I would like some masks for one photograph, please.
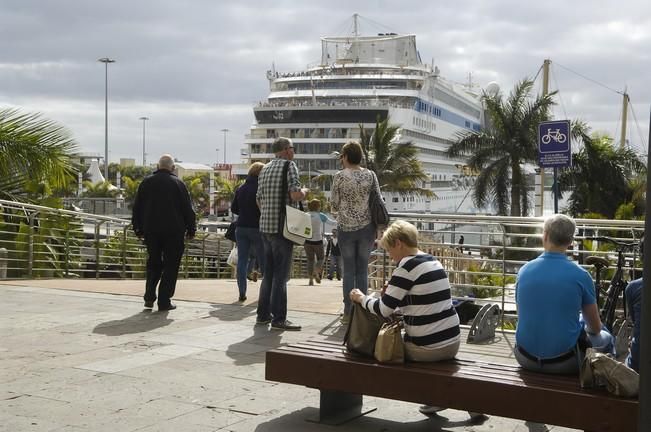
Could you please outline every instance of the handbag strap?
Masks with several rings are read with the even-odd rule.
[[[286,212],[285,205],[289,204],[287,203],[289,195],[287,178],[290,161],[289,160],[285,160],[282,171],[282,180],[280,193],[281,193],[280,201],[281,205],[280,206],[279,229],[279,233],[282,234],[284,222],[286,218]],[[304,211],[303,205],[302,201],[299,201],[299,210]]]

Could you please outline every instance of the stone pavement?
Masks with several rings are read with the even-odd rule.
[[[532,432],[572,430],[495,417],[477,425],[470,424],[466,412],[450,410],[429,418],[418,413],[417,405],[365,396],[365,404],[379,409],[366,416],[337,427],[309,423],[306,419],[316,414],[318,391],[298,386],[264,381],[264,355],[266,350],[290,342],[311,338],[341,340],[344,331],[338,322],[341,287],[335,282],[326,281],[319,287],[308,287],[305,280],[292,281],[289,291],[289,318],[303,325],[302,332],[279,332],[255,325],[255,296],[259,283],[250,287],[249,301],[244,305],[234,302],[237,295],[234,281],[218,280],[202,281],[180,280],[175,299],[179,309],[169,312],[142,310],[143,281],[71,280],[40,280],[36,281],[1,281],[0,286],[3,309],[0,319],[0,431],[163,431],[327,431],[331,432],[368,431],[503,431]],[[509,357],[508,348],[463,345],[461,353]],[[511,336],[501,335],[505,347],[511,343]]]

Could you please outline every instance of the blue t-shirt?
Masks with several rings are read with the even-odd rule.
[[[553,358],[568,352],[576,345],[581,329],[579,316],[582,306],[596,303],[593,281],[589,273],[570,260],[562,253],[546,252],[524,265],[518,273],[516,285],[516,299],[518,314],[518,322],[516,332],[516,343],[529,353],[539,358]]]

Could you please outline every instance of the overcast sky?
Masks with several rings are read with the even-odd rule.
[[[183,161],[211,164],[223,160],[223,128],[228,128],[226,162],[239,162],[240,147],[254,119],[252,105],[266,97],[269,89],[265,74],[274,62],[279,72],[298,71],[320,60],[320,36],[343,36],[350,33],[353,13],[359,13],[361,34],[392,32],[417,35],[417,46],[424,62],[434,61],[447,79],[464,82],[471,71],[474,82],[483,87],[495,80],[506,93],[522,78],[535,76],[546,57],[552,60],[551,88],[560,92],[555,118],[581,118],[594,129],[620,137],[622,90],[627,88],[634,108],[628,123],[630,144],[646,154],[651,86],[648,79],[651,69],[651,2],[644,0],[627,1],[577,0],[572,2],[553,0],[543,2],[459,0],[455,1],[299,1],[129,0],[0,0],[0,107],[18,107],[27,112],[39,112],[69,128],[81,150],[104,154],[104,117],[105,65],[96,61],[102,56],[117,60],[108,66],[109,108],[109,157],[112,162],[126,157],[142,162],[142,116],[147,116],[147,159],[154,162],[161,153],[169,152]]]

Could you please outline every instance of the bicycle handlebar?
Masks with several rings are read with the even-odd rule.
[[[631,249],[640,245],[640,242],[625,242],[614,239],[610,237],[604,236],[597,236],[595,237],[585,237],[584,240],[588,240],[605,241],[615,245],[622,248],[631,248]]]

